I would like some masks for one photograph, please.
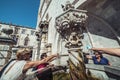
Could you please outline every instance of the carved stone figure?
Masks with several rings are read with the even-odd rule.
[[[73,32],[76,32],[77,34],[82,34],[83,33],[83,29],[84,31],[86,26],[85,27],[85,23],[87,18],[86,11],[81,10],[77,10],[72,9],[68,10],[68,11],[64,13],[60,16],[56,18],[56,28],[58,32],[59,32],[62,37],[68,41],[71,34],[73,35]],[[78,36],[80,35],[76,35]]]
[[[69,2],[71,1],[67,1],[65,5],[61,5],[63,9],[63,11],[69,10],[70,9],[75,7]]]
[[[76,32],[72,32],[69,38],[67,43],[66,43],[65,47],[72,48],[83,46],[82,45],[80,38]]]

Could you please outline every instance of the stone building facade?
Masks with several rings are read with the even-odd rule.
[[[31,28],[23,26],[11,24],[4,23],[0,23],[0,38],[7,38],[5,40],[10,39],[14,41],[13,42],[13,44],[8,44],[10,41],[11,40],[9,40],[7,44],[7,41],[6,41],[2,44],[0,45],[0,49],[3,51],[0,51],[1,53],[1,58],[0,58],[2,62],[0,62],[2,66],[4,64],[4,60],[7,56],[9,53],[4,50],[5,49],[9,48],[10,45],[12,45],[11,48],[11,53],[9,57],[9,59],[14,58],[15,58],[16,51],[20,48],[26,48],[24,47],[28,48],[26,47],[33,49],[33,53],[35,53],[37,50],[37,45],[36,47],[37,42],[35,34],[36,30],[33,28]],[[3,32],[4,29],[9,29],[13,30],[11,34],[7,35],[4,33]],[[34,56],[33,54],[33,58],[34,60]],[[9,32],[8,30],[7,32]],[[1,44],[1,40],[0,42]]]
[[[14,37],[17,41],[16,45],[14,47],[16,47],[14,48],[15,49],[15,52],[17,48],[22,48],[23,47],[24,48],[24,47],[27,47],[33,49],[33,53],[36,53],[37,50],[37,40],[35,34],[36,33],[36,30],[34,28],[29,28],[29,27],[19,26],[19,25],[16,25],[13,27],[14,28],[13,30],[15,31],[13,32],[12,37]],[[32,59],[34,59],[34,54],[33,54],[33,58]],[[15,48],[16,48],[16,49]]]
[[[8,24],[7,27],[5,24],[1,24],[0,22],[0,66],[2,66],[6,63],[8,62],[11,57],[12,53],[12,48],[15,43],[16,45],[16,41],[12,38],[10,36],[13,32],[12,26],[11,28]],[[4,26],[4,27],[3,28],[3,26]]]

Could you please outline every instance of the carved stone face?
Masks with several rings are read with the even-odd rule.
[[[70,26],[68,21],[65,21],[63,22],[61,27],[63,28],[61,29],[66,29],[70,27]]]
[[[87,17],[82,15],[85,14],[86,16],[86,11],[77,10],[73,9],[70,9],[68,10],[64,13],[56,18],[56,28],[58,32],[59,32],[63,39],[64,39],[73,44],[74,44],[74,42],[78,45],[76,42],[79,42],[79,40],[77,39],[82,38],[78,36],[81,35],[85,29],[84,27],[86,26],[84,24],[86,23],[83,23],[83,19],[84,17],[86,21]]]
[[[73,44],[78,44],[79,39],[76,32],[72,32],[69,38],[69,41]]]
[[[65,47],[70,48],[76,47],[80,47],[82,44],[80,40],[79,35],[78,36],[77,32],[72,32],[70,35],[70,36],[67,43],[66,43]]]

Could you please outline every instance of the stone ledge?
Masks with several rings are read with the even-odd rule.
[[[120,67],[116,66],[104,66],[105,71],[115,75],[120,76]]]
[[[102,65],[88,64],[86,64],[86,68],[89,69],[91,69],[101,71],[105,71],[104,68],[104,66]]]
[[[95,70],[98,71],[102,71],[107,72],[114,75],[119,76],[120,76],[120,66],[113,66],[101,65],[90,64],[86,64],[86,68],[89,69]]]

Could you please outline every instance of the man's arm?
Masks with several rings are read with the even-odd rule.
[[[116,56],[120,56],[120,48],[92,48],[91,50],[103,51],[104,52],[108,54],[115,55]]]

